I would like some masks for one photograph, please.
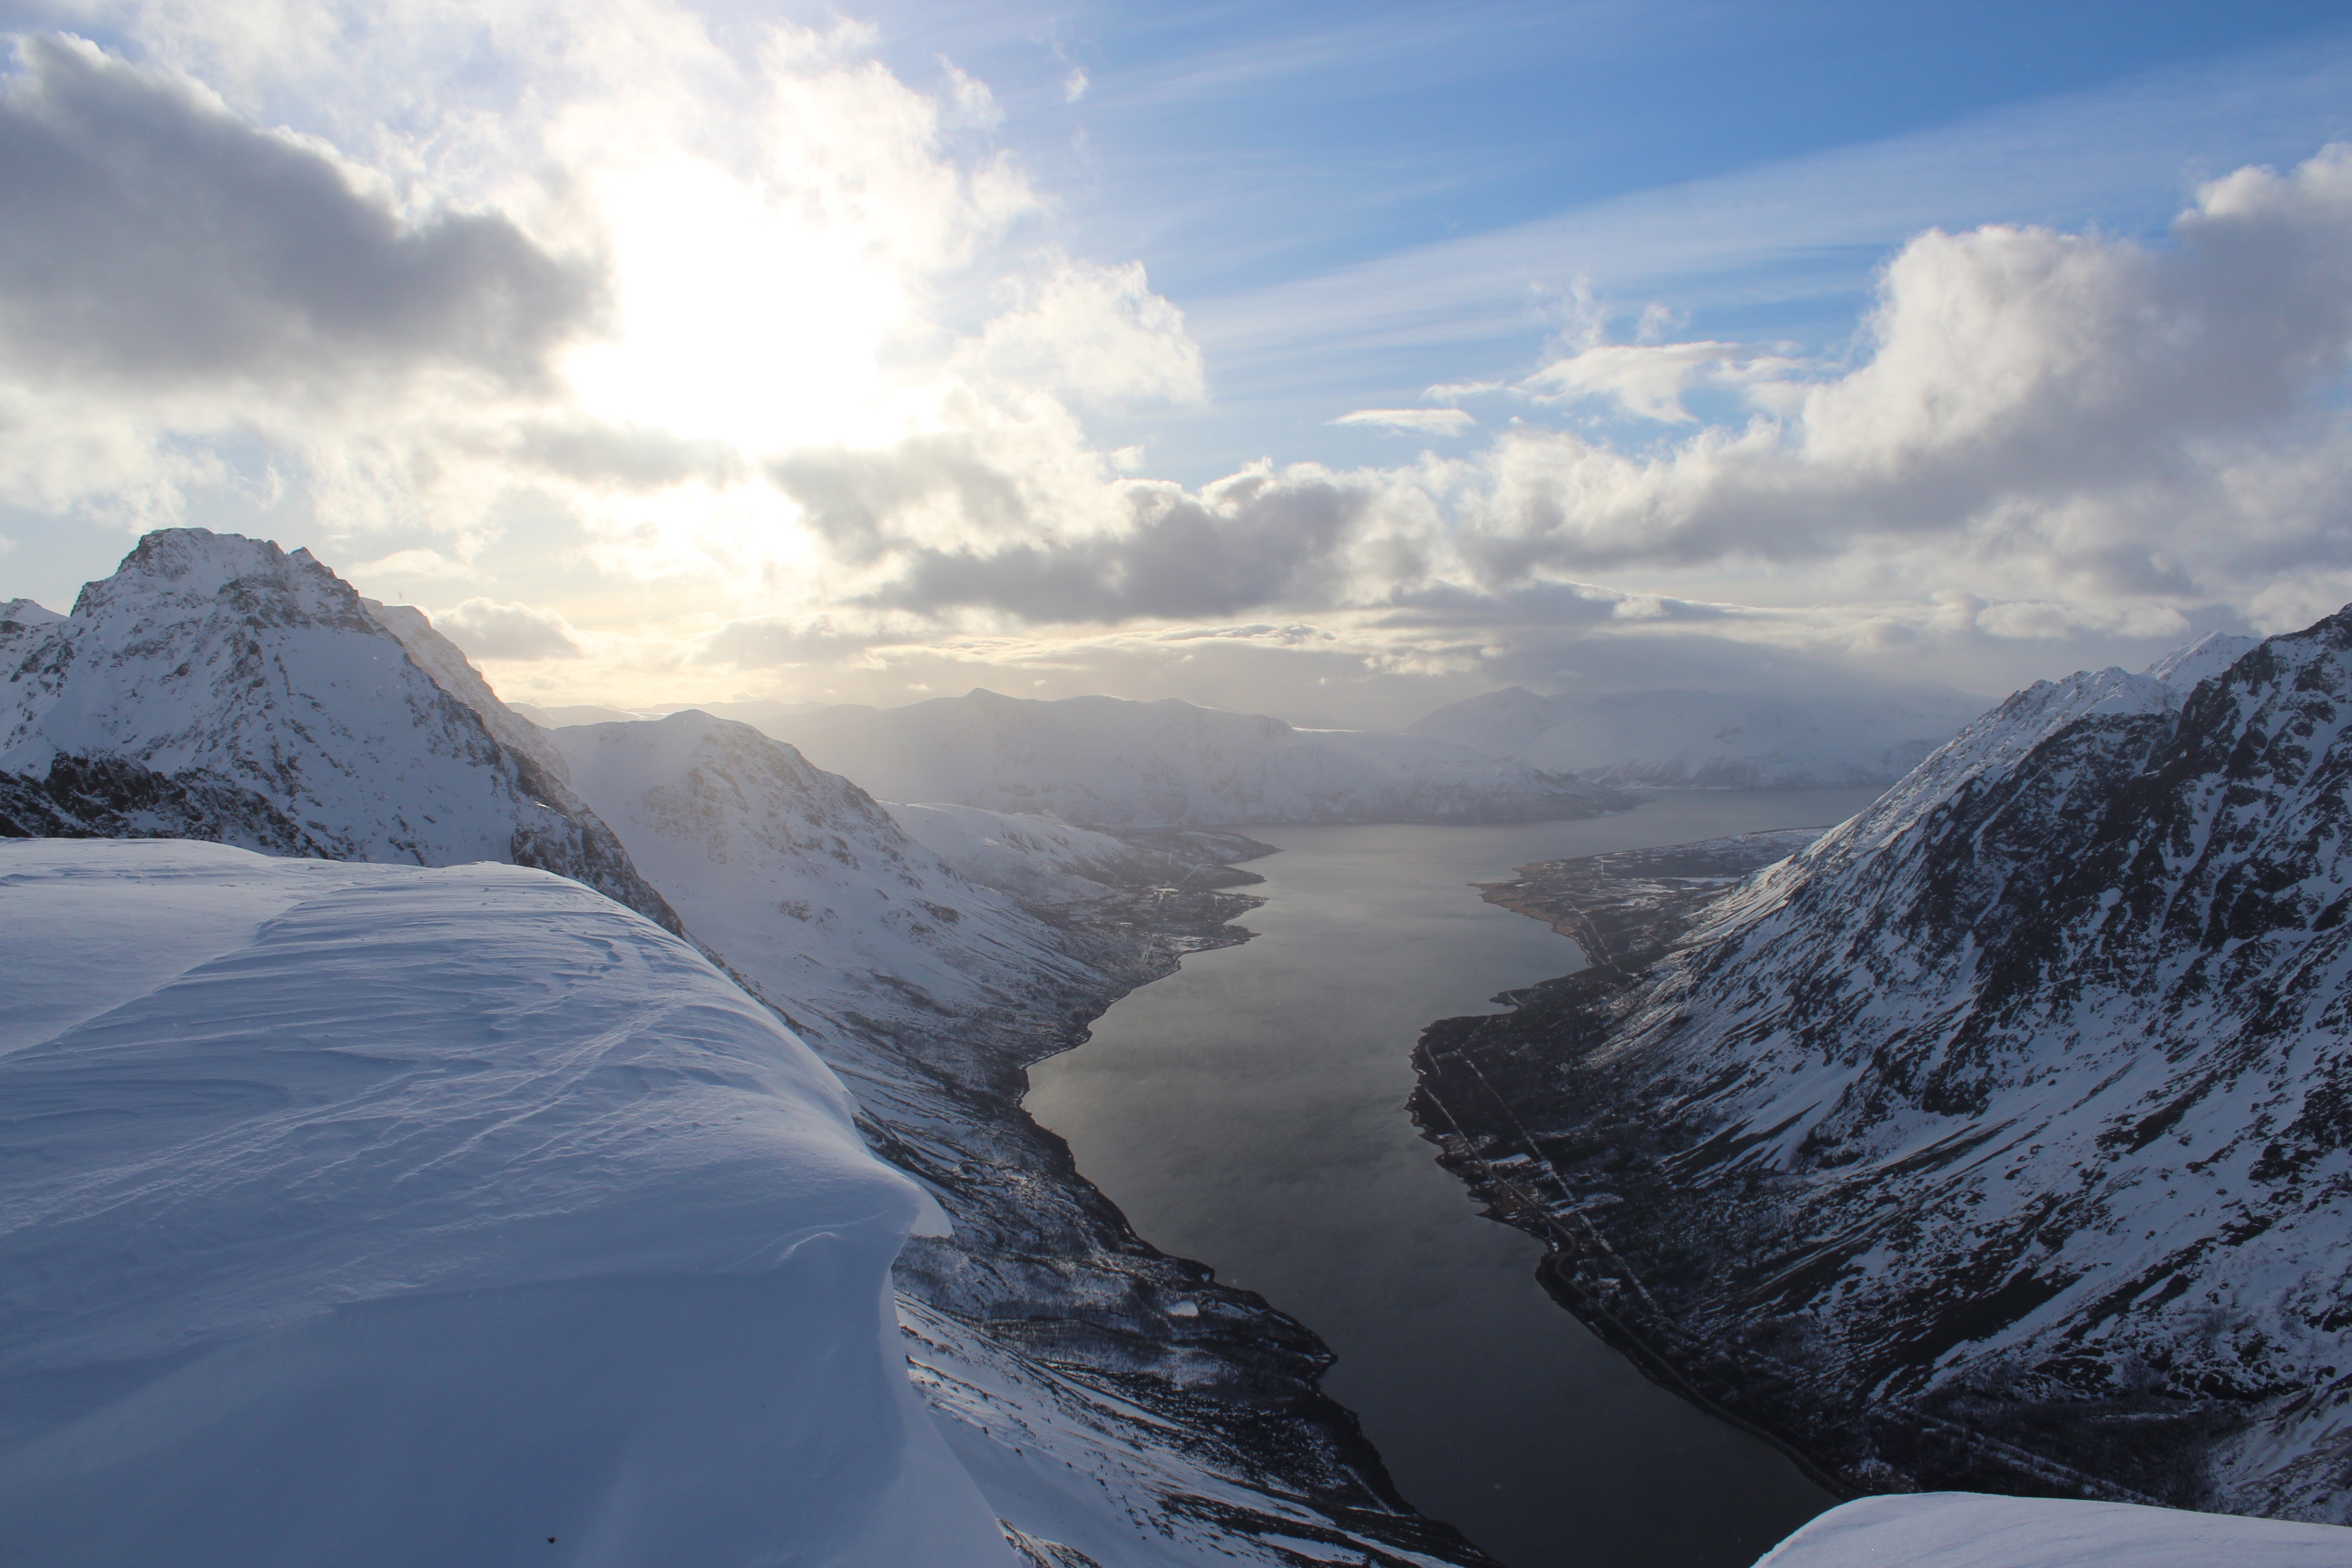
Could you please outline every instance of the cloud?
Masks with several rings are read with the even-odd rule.
[[[887,637],[879,629],[858,630],[839,617],[822,616],[804,620],[772,617],[748,617],[730,620],[703,640],[690,652],[689,662],[754,669],[829,664],[855,657]]]
[[[789,683],[921,682],[1110,680],[1251,705],[1256,691],[1423,691],[1412,681],[1640,684],[1648,660],[1682,680],[1812,679],[1822,663],[2021,670],[2190,628],[2290,626],[2352,596],[2352,434],[2339,396],[2352,327],[2352,153],[2211,184],[2167,237],[2143,244],[2011,223],[1909,235],[1823,163],[1804,187],[1836,203],[1780,216],[1752,182],[1736,224],[1690,191],[1633,198],[1602,230],[1570,222],[1452,247],[1368,315],[1361,288],[1302,284],[1206,363],[1193,334],[1232,299],[1177,310],[1137,263],[1071,254],[1072,227],[996,142],[994,96],[949,64],[919,91],[881,64],[871,27],[710,27],[669,0],[512,0],[455,29],[440,0],[322,0],[289,10],[123,10],[123,61],[75,40],[34,41],[0,88],[0,502],[49,509],[53,526],[265,514],[272,531],[438,588],[453,636],[540,690],[644,705],[688,668]],[[1308,376],[1257,430],[1317,422],[1409,432],[1412,459],[1349,470],[1265,459],[1206,484],[1156,479],[1145,408],[1196,405],[1326,331],[1353,356],[1508,338],[1509,354],[1414,362],[1429,408],[1362,408]],[[1633,316],[1574,288],[1595,233],[1649,245],[1634,299],[1723,256],[1882,258],[1874,306],[1842,359],[1810,363],[1681,321],[1722,301],[1679,293]],[[1569,348],[1534,354],[1535,333],[1566,325]],[[623,596],[647,606],[643,627],[613,625]],[[1871,191],[1907,189],[1895,159]]]
[[[961,366],[994,383],[1068,395],[1084,403],[1110,405],[1140,401],[1188,402],[1206,395],[1201,352],[1184,330],[1182,312],[1150,289],[1139,262],[1113,267],[1082,264],[1055,256],[1044,276],[1024,279],[1023,304],[992,318],[960,359]]]
[[[810,521],[839,552],[876,569],[858,601],[881,607],[932,614],[971,606],[1003,611],[1029,621],[1112,621],[1135,617],[1221,616],[1274,602],[1327,600],[1337,591],[1346,547],[1361,534],[1377,491],[1307,466],[1279,474],[1260,467],[1191,492],[1174,484],[1129,481],[1103,486],[1080,500],[1114,499],[1111,517],[1055,507],[1055,494],[995,465],[966,441],[922,440],[884,452],[804,453],[774,467],[776,481],[806,509]]]
[[[527,661],[582,658],[586,654],[570,624],[558,612],[519,603],[503,603],[478,596],[430,616],[434,626],[471,656],[487,659]]]
[[[1336,426],[1369,426],[1442,437],[1460,436],[1479,423],[1474,416],[1460,409],[1442,408],[1438,409],[1360,409],[1341,416],[1328,422]]]
[[[1667,423],[1696,423],[1682,401],[1695,385],[1743,386],[1790,374],[1802,367],[1780,355],[1760,354],[1733,343],[1702,341],[1664,344],[1595,344],[1547,365],[1517,383],[1517,388],[1549,403],[1596,399],[1612,402],[1636,417]]]
[[[455,560],[429,549],[415,548],[393,552],[373,561],[356,562],[337,568],[340,574],[351,580],[385,578],[407,580],[464,580],[472,574],[474,568],[465,562]]]
[[[1584,345],[1518,384],[1538,405],[1595,397],[1691,433],[1640,450],[1522,419],[1467,457],[1354,473],[1264,464],[1196,490],[1119,478],[1045,425],[981,424],[881,447],[794,453],[768,470],[838,563],[843,600],[927,615],[981,610],[1034,624],[1230,616],[1264,609],[1406,604],[1447,585],[1491,595],[1604,574],[1736,574],[1790,563],[1817,572],[1815,592],[1916,593],[1968,583],[2000,609],[1977,627],[1987,636],[2117,635],[2179,621],[2182,605],[2226,604],[2245,614],[2287,566],[2352,574],[2352,542],[2336,522],[2352,504],[2352,428],[2326,398],[2352,358],[2352,150],[2332,147],[2288,174],[2247,169],[2205,187],[2162,247],[2018,225],[1918,235],[1887,262],[1854,362],[1823,368],[1725,342]],[[1626,593],[1607,613],[1613,623],[1676,618],[1731,595],[1681,593],[1663,584]],[[1684,401],[1700,384],[1738,391],[1748,407],[1736,423],[1703,424]],[[1355,423],[1469,422],[1460,410],[1359,410]]]
[[[720,440],[680,437],[665,430],[579,416],[524,420],[512,427],[507,450],[520,462],[586,484],[610,484],[638,490],[653,490],[697,480],[721,486],[745,475],[750,468],[735,447]]]
[[[441,213],[410,223],[313,145],[250,127],[188,80],[128,65],[79,40],[34,37],[17,42],[20,68],[0,95],[0,355],[21,374],[182,386],[235,381],[330,387],[352,376],[435,364],[480,372],[505,384],[544,384],[550,353],[592,321],[598,295],[593,268],[548,254],[501,216]]]
[[[1775,384],[1773,404],[1743,425],[1706,426],[1675,446],[1637,455],[1562,432],[1522,426],[1497,439],[1456,534],[1476,577],[1499,584],[1532,574],[1910,557],[1923,570],[1968,573],[2093,601],[2146,596],[2245,602],[2289,563],[2336,572],[2352,566],[2352,547],[2334,521],[2352,500],[2352,431],[2329,400],[2352,355],[2352,149],[2333,146],[2287,174],[2248,169],[2206,186],[2163,247],[2015,225],[1917,236],[1886,265],[1861,361],[1846,372]],[[1727,360],[1717,343],[1586,352],[1543,374],[1676,415],[1677,377]]]

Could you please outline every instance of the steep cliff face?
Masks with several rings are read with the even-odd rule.
[[[2209,643],[2142,676],[2110,670],[2031,688],[1969,728],[1864,814],[1747,881],[1661,891],[1659,867],[1553,870],[1562,899],[1632,941],[1607,963],[1530,993],[1514,1015],[1436,1026],[1423,1041],[1419,1114],[1453,1166],[1556,1248],[1546,1270],[1556,1295],[1674,1377],[1861,1489],[1955,1485],[2134,1498],[2326,1521],[2352,1519],[2352,888],[2346,787],[2352,772],[2352,611],[2248,650]],[[1510,896],[1538,904],[1543,868]]]
[[[310,858],[441,866],[489,859],[544,868],[584,883],[676,930],[676,916],[631,866],[610,832],[530,754],[499,742],[473,708],[444,689],[371,615],[355,592],[307,553],[239,537],[183,528],[147,535],[110,578],[87,585],[70,617],[17,626],[0,652],[10,660],[0,696],[0,835],[191,837]]]

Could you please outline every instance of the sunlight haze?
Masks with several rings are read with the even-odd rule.
[[[1890,684],[1981,696],[2087,665],[2140,663],[2199,633],[2286,630],[2352,598],[2342,376],[2352,335],[2352,35],[2326,6],[1982,7],[1496,5],[1231,8],[719,5],[18,5],[0,113],[17,220],[77,264],[0,245],[0,558],[16,592],[62,609],[146,528],[185,521],[307,545],[372,595],[420,605],[515,700],[643,708],[724,700],[903,701],[982,686],[1022,696],[1176,696],[1313,722],[1391,726],[1490,688],[1861,693]]]

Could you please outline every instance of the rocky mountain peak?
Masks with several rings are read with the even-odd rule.
[[[6,685],[0,688],[0,832],[36,836],[175,837],[210,839],[280,855],[435,866],[488,860],[534,866],[574,878],[676,929],[676,915],[631,867],[617,840],[525,744],[529,727],[509,713],[504,742],[473,704],[447,689],[368,610],[357,592],[304,551],[196,528],[149,533],[110,577],[85,587],[72,615],[5,645]],[[496,718],[504,712],[485,688],[470,695]],[[441,676],[457,682],[462,655]]]

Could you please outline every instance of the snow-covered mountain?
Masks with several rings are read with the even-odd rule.
[[[493,863],[437,869],[275,858],[204,843],[41,841],[0,845],[0,970],[45,981],[0,1040],[0,1525],[8,1561],[49,1568],[324,1563],[471,1568],[515,1563],[829,1563],[875,1568],[1014,1568],[1020,1561],[910,1387],[887,1306],[892,1258],[929,1205],[919,1185],[867,1152],[835,1075],[688,943],[569,879]]]
[[[541,728],[553,729],[569,725],[629,721],[642,716],[635,713],[597,705],[571,705],[547,709],[522,702],[508,704],[511,711]]]
[[[543,868],[580,880],[674,928],[676,917],[632,868],[607,829],[530,754],[493,734],[475,710],[438,684],[341,581],[306,552],[239,537],[185,528],[148,534],[110,578],[86,585],[70,616],[18,626],[0,652],[8,661],[0,700],[0,835],[197,837],[286,856],[435,866],[491,860]]]
[[[11,668],[0,837],[207,837],[282,858],[184,845],[0,845],[0,857],[76,854],[27,921],[120,931],[17,963],[8,1017],[41,1070],[0,1100],[60,1114],[0,1123],[37,1155],[0,1169],[0,1539],[97,1509],[120,1512],[56,1562],[508,1562],[516,1508],[572,1510],[520,1539],[542,1563],[649,1561],[652,1532],[712,1566],[782,1560],[761,1542],[794,1519],[794,1562],[865,1566],[1016,1561],[1054,1568],[1297,1563],[1300,1542],[1340,1561],[1475,1565],[1480,1554],[1398,1500],[1350,1417],[1314,1386],[1329,1353],[1303,1326],[1143,1243],[1019,1108],[1026,1063],[1082,1040],[1087,1021],[1194,944],[1238,940],[1229,859],[1264,847],[1214,834],[1124,841],[1004,821],[981,838],[1053,847],[1013,893],[963,877],[861,791],[752,730],[696,713],[545,734],[511,711],[415,611],[368,605],[313,560],[251,541],[180,530],[152,536],[63,623],[37,625]],[[841,1327],[854,1298],[867,1336],[887,1325],[878,1268],[919,1213],[895,1271],[896,1339],[951,1459],[885,1419],[908,1371]],[[769,1128],[782,1121],[834,1138],[849,1102],[776,1026],[779,1015],[851,1089],[857,1131],[915,1189],[865,1161],[838,1168]],[[598,847],[565,865],[686,932],[692,951],[572,884],[482,861],[521,860],[563,829]],[[317,1544],[383,1521],[382,1559]],[[823,1312],[809,1318],[778,1282],[806,1260]],[[478,1466],[454,1510],[439,1519],[447,1466]],[[788,1254],[803,1211],[837,1239]],[[479,1410],[462,1442],[428,1437],[428,1425]],[[766,1342],[803,1320],[825,1329],[810,1343]],[[808,1415],[837,1405],[856,1417],[835,1431]],[[286,1489],[303,1495],[275,1516],[256,1500]],[[970,1500],[995,1534],[971,1546]],[[456,1546],[419,1532],[489,1530]]]
[[[1592,969],[1524,994],[1516,1014],[1435,1026],[1423,1042],[1417,1113],[1453,1166],[1554,1247],[1545,1277],[1558,1297],[1617,1341],[1860,1489],[1961,1484],[2352,1522],[2352,610],[2248,650],[2211,641],[2141,675],[2111,669],[2029,688],[1970,726],[1868,811],[1743,883],[1662,851],[1525,869],[1508,900],[1570,905],[1602,935]]]
[[[1591,815],[1629,804],[1612,791],[1433,740],[1375,731],[1299,730],[1278,719],[1203,708],[1174,699],[1148,702],[1098,696],[1047,700],[1009,698],[978,689],[964,696],[888,709],[840,705],[794,710],[777,704],[749,708],[740,715],[885,799],[974,805],[1002,812],[1045,814],[1087,826],[1144,828],[1333,821],[1515,821]]]
[[[1798,700],[1687,690],[1574,693],[1548,699],[1515,686],[1440,708],[1408,728],[1408,733],[1458,744],[1537,769],[1628,787],[1816,787],[1891,784],[1918,763],[1980,710],[1975,700],[1930,693],[1872,698]]]
[[[1103,898],[1148,889],[1156,901],[1263,880],[1232,865],[1274,851],[1241,834],[1203,829],[1173,829],[1114,836],[1034,814],[996,812],[979,807],[935,804],[891,804],[888,810],[903,829],[961,876],[1048,908],[1081,907]]]
[[[810,765],[796,751],[746,726],[688,709],[662,719],[563,728],[552,733],[581,794],[617,832],[635,864],[669,895],[690,928],[718,947],[739,975],[790,1008],[795,1024],[845,1041],[858,1019],[898,997],[920,1014],[967,1019],[1015,1015],[1030,1000],[1094,984],[1086,954],[1003,892],[968,881],[904,830],[889,811],[852,783]]]

